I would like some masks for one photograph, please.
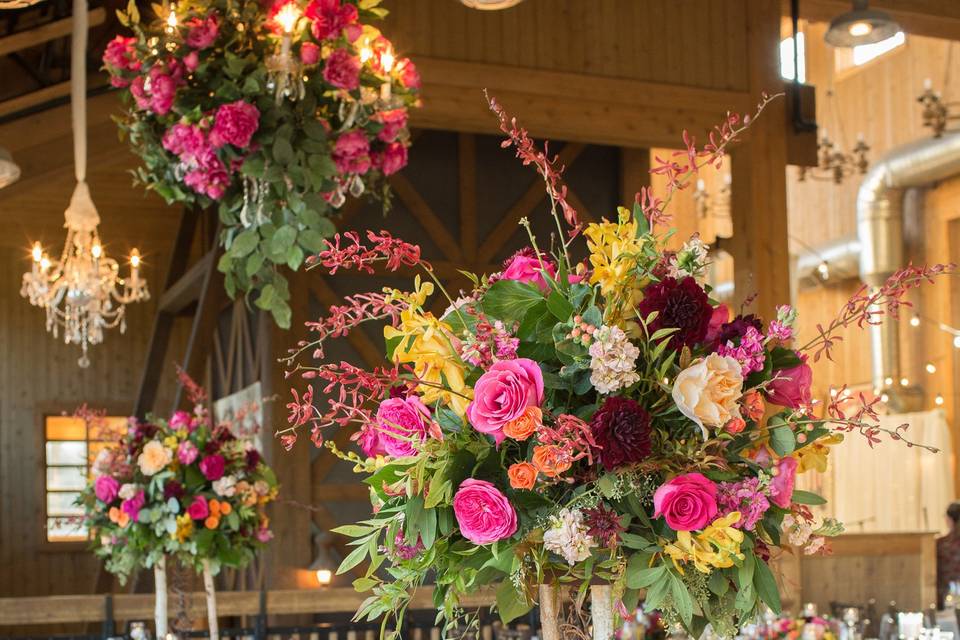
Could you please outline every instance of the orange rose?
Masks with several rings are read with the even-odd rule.
[[[108,513],[110,521],[125,529],[130,522],[130,516],[124,511],[117,507],[111,507]]]
[[[533,459],[532,462],[538,471],[548,477],[555,478],[569,469],[572,464],[569,454],[560,447],[555,445],[541,445],[534,447]]]
[[[508,470],[508,475],[512,489],[519,489],[530,490],[534,488],[538,472],[537,468],[532,464],[528,462],[520,462],[510,466]]]
[[[220,505],[220,513],[223,515],[229,515],[232,510],[230,503],[223,501],[219,503]]]
[[[743,396],[741,400],[742,411],[748,420],[755,422],[760,422],[764,415],[765,411],[765,404],[759,392],[755,391],[750,391]]]
[[[527,407],[521,415],[504,424],[503,430],[503,434],[518,441],[523,441],[527,439],[537,431],[542,424],[542,412],[540,408],[532,405]]]
[[[219,518],[214,516],[209,516],[205,521],[205,527],[208,529],[216,529],[219,524]]]
[[[735,417],[728,421],[724,427],[724,430],[728,433],[732,434],[736,434],[741,432],[745,429],[746,424],[743,418],[739,417]]]

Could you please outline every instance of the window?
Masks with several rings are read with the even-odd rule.
[[[853,48],[853,65],[858,66],[863,64],[888,52],[905,43],[905,33],[899,32],[889,38],[872,44],[860,45]]]
[[[784,79],[791,80],[795,80],[793,37],[789,37],[781,41],[780,46],[780,59],[781,75]],[[797,60],[799,68],[799,82],[805,83],[805,46],[804,35],[802,32],[797,34]]]
[[[85,541],[88,533],[80,524],[78,517],[83,514],[83,508],[73,504],[85,485],[90,474],[90,466],[100,450],[116,441],[126,428],[127,418],[87,414],[74,416],[59,415],[45,417],[44,423],[45,439],[45,520],[48,542]]]

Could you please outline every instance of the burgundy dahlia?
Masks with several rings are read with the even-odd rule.
[[[655,311],[659,313],[649,328],[652,333],[663,328],[675,328],[680,329],[671,335],[669,348],[676,349],[697,344],[705,338],[713,309],[710,304],[706,293],[692,277],[686,277],[681,280],[669,277],[645,287],[643,292],[644,298],[637,307],[642,318]]]
[[[590,426],[597,447],[595,455],[607,471],[642,461],[651,453],[651,417],[635,400],[621,397],[608,397],[592,418]]]
[[[255,449],[248,449],[245,454],[245,461],[246,469],[250,472],[255,471],[262,459],[261,454]]]
[[[165,500],[169,500],[171,497],[176,498],[181,498],[185,493],[184,486],[179,482],[175,480],[168,480],[165,484],[163,494]]]
[[[615,511],[607,508],[604,504],[598,503],[596,507],[582,510],[584,521],[588,528],[587,534],[602,545],[612,547],[616,544],[619,535],[624,529],[621,523],[619,514]]]

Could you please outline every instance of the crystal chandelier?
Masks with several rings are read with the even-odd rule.
[[[122,278],[117,261],[107,257],[96,230],[100,220],[85,180],[86,161],[85,54],[87,35],[87,0],[74,0],[74,26],[71,67],[73,132],[77,184],[64,215],[67,238],[59,261],[52,261],[38,242],[33,245],[31,270],[23,275],[21,295],[46,311],[47,329],[57,338],[62,330],[65,343],[81,345],[82,354],[77,363],[84,368],[89,367],[88,347],[102,342],[104,329],[119,326],[122,333],[125,329],[125,304],[150,299],[146,281],[139,277],[140,255],[135,248],[130,254],[130,278]]]

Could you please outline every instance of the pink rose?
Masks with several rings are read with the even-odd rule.
[[[317,64],[320,58],[320,49],[315,43],[306,42],[301,45],[300,54],[301,61],[306,65],[310,66]]]
[[[341,4],[340,0],[311,0],[304,12],[305,17],[312,21],[311,30],[314,37],[318,40],[323,40],[338,37],[341,31],[358,20],[358,8],[351,3]]]
[[[476,545],[485,545],[511,536],[517,531],[517,515],[506,496],[491,483],[483,480],[467,479],[460,486],[453,499],[453,509],[462,535]]]
[[[353,90],[359,88],[360,63],[358,58],[345,49],[336,49],[326,59],[323,71],[323,77],[326,82],[334,87],[346,90]]]
[[[201,50],[209,47],[213,45],[217,37],[219,28],[217,16],[214,14],[205,19],[197,18],[193,18],[186,23],[189,30],[186,39],[186,43],[192,48]]]
[[[552,260],[547,256],[541,254],[539,258],[532,249],[527,248],[516,253],[505,262],[505,268],[501,275],[501,279],[514,280],[521,282],[535,284],[545,293],[549,290],[549,286],[543,275],[544,270],[554,279],[556,275],[556,270]]]
[[[133,79],[130,85],[130,91],[137,105],[138,109],[143,110],[149,109],[150,103],[149,99],[146,94],[145,87],[145,78],[142,76],[138,76]]]
[[[232,103],[221,105],[217,110],[214,124],[210,132],[210,141],[216,148],[228,143],[242,149],[250,144],[251,138],[258,129],[260,113],[257,107],[242,100],[238,100]]]
[[[374,154],[372,160],[373,164],[382,171],[384,175],[391,175],[399,171],[407,164],[408,158],[408,151],[406,146],[400,142],[392,142],[387,145],[383,151]]]
[[[655,517],[663,516],[667,524],[675,531],[692,531],[702,529],[715,519],[718,513],[717,498],[717,485],[699,473],[690,473],[672,479],[659,487],[654,494]]]
[[[525,358],[497,361],[479,379],[474,388],[474,398],[467,409],[467,416],[472,426],[479,432],[492,435],[498,446],[504,438],[503,428],[506,423],[522,415],[528,406],[540,406],[543,400],[544,387],[542,373],[539,366],[535,361]]]
[[[417,454],[417,445],[425,440],[427,436],[428,424],[430,420],[430,411],[417,396],[412,395],[405,398],[391,398],[384,401],[379,406],[376,417],[380,438],[387,453],[396,457],[413,456]]]
[[[162,139],[162,145],[166,150],[179,156],[184,163],[193,165],[197,163],[200,156],[209,148],[209,144],[204,135],[203,131],[196,125],[177,123],[167,130]]]
[[[374,425],[369,425],[361,430],[357,443],[367,457],[375,457],[379,455],[383,455],[387,453],[380,430]]]
[[[385,142],[394,142],[407,126],[407,110],[404,108],[398,108],[379,112],[375,120],[383,124],[383,129],[377,134],[379,139]]]
[[[132,37],[125,37],[117,35],[113,40],[109,42],[104,53],[103,58],[104,63],[108,66],[119,71],[138,71],[141,67],[141,63],[136,57],[135,43],[136,39]]]
[[[192,420],[192,415],[188,412],[179,410],[174,413],[169,422],[169,427],[174,430],[185,429],[190,430],[193,425]]]
[[[206,499],[202,496],[196,496],[187,509],[187,514],[194,520],[205,520],[209,515],[209,507]]]
[[[204,457],[201,461],[199,467],[207,480],[214,481],[218,480],[224,475],[225,465],[225,459],[220,454],[215,454]]]
[[[332,157],[337,167],[338,172],[342,174],[364,174],[369,170],[371,163],[369,142],[364,132],[360,130],[352,130],[343,134],[337,139],[332,153]]]
[[[256,537],[259,542],[265,543],[270,541],[273,537],[273,533],[266,527],[262,527],[257,530]]]
[[[397,65],[397,72],[401,82],[406,88],[417,89],[421,88],[421,79],[415,65],[410,59],[404,58]]]
[[[184,175],[184,183],[195,191],[216,200],[221,197],[230,184],[230,178],[223,163],[219,159],[212,148],[205,148],[192,164],[193,168]]]
[[[141,489],[132,497],[126,500],[121,503],[121,510],[129,516],[132,521],[137,522],[140,511],[145,503],[145,492]]]
[[[191,441],[184,441],[179,444],[177,452],[177,457],[180,463],[184,465],[189,465],[193,463],[198,456],[199,452],[196,446]]]
[[[730,320],[730,310],[726,305],[721,303],[714,309],[709,321],[705,341],[712,344],[716,341],[722,328],[722,326]]]
[[[119,482],[111,476],[103,475],[96,478],[94,485],[94,491],[97,498],[104,503],[110,503],[117,497],[120,486]]]
[[[196,51],[190,51],[182,60],[184,65],[187,70],[191,72],[195,71],[199,64],[199,57]]]
[[[792,456],[779,459],[771,472],[775,474],[770,483],[770,496],[772,501],[777,505],[783,508],[788,508],[791,504],[798,464],[798,460]]]
[[[177,83],[176,79],[171,75],[166,74],[160,66],[154,66],[149,73],[148,82],[144,84],[144,88],[149,97],[149,101],[150,109],[158,115],[164,115],[171,110],[175,98]]]
[[[795,408],[809,405],[812,400],[811,390],[812,378],[812,369],[805,362],[792,368],[775,371],[774,378],[766,387],[766,396],[772,403],[786,407]]]

